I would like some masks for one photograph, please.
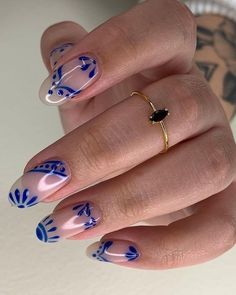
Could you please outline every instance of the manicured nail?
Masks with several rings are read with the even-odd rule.
[[[73,47],[73,43],[67,43],[63,44],[53,49],[50,54],[50,62],[51,68],[55,68],[57,65],[59,59],[68,51]]]
[[[44,81],[40,89],[39,95],[41,100],[45,103],[51,105],[60,105],[69,100],[72,99],[82,91],[92,84],[97,79],[99,71],[98,66],[96,60],[92,57],[88,55],[82,55],[78,57],[71,60],[65,64],[55,69],[53,73]]]
[[[21,208],[25,208],[30,207],[35,205],[39,202],[46,198],[60,189],[69,182],[71,177],[69,168],[67,164],[63,161],[57,160],[49,160],[45,162],[34,167],[34,168],[27,172],[15,182],[11,188],[9,195],[9,200],[12,205]]]
[[[138,259],[140,255],[138,250],[136,246],[131,243],[132,242],[121,240],[114,240],[112,241],[107,241],[97,242],[89,246],[87,250],[87,255],[91,258],[99,261],[117,263],[131,261]]]
[[[36,229],[36,234],[39,240],[44,242],[51,243],[59,241],[60,239],[64,239],[73,236],[91,228],[95,227],[101,219],[101,211],[91,203],[85,202],[86,203],[81,203],[61,209],[53,213],[42,220],[38,225]]]

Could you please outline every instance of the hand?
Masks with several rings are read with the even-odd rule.
[[[44,34],[42,40],[42,53],[50,75],[41,88],[41,98],[52,104],[61,104],[60,109],[66,131],[71,132],[35,156],[25,168],[25,174],[12,186],[9,198],[11,203],[21,208],[32,206],[39,202],[51,202],[64,198],[50,215],[39,223],[36,232],[39,239],[46,242],[55,242],[63,238],[78,240],[104,235],[101,241],[90,246],[88,250],[89,256],[101,261],[108,261],[125,266],[136,268],[161,269],[197,264],[216,257],[232,247],[236,240],[236,214],[235,185],[236,150],[231,130],[219,101],[192,62],[195,50],[196,29],[194,20],[187,8],[177,1],[148,1],[133,8],[124,14],[114,17],[88,34],[78,25],[68,22],[50,27]],[[130,97],[132,90],[138,90],[150,97],[156,107],[169,109],[170,115],[164,121],[169,134],[170,149],[164,154],[160,154],[163,148],[163,140],[160,125],[151,125],[148,118],[151,113],[149,105],[137,95]],[[146,219],[175,212],[191,205],[195,213],[184,219],[176,221],[167,226],[129,226]],[[67,42],[75,45],[61,46]]]

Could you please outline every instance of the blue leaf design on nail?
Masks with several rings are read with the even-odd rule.
[[[139,256],[139,254],[135,247],[131,246],[129,246],[128,250],[129,251],[125,253],[125,257],[129,260],[127,261],[131,261],[137,259]]]
[[[21,193],[19,189],[15,189],[15,191],[9,193],[9,200],[11,204],[18,207],[19,208],[25,208],[33,206],[37,204],[38,197],[36,196],[30,196],[30,193],[28,188],[24,189],[22,193]]]
[[[90,78],[92,78],[95,74],[95,66],[91,72],[90,70],[89,77]]]
[[[79,60],[83,61],[84,60],[90,60],[90,58],[86,56],[81,56],[80,55]]]
[[[91,215],[91,212],[89,203],[84,203],[86,204],[81,204],[76,206],[71,209],[74,210],[78,210],[80,207],[80,209],[77,213],[78,216],[80,216],[84,215],[88,217]]]
[[[84,225],[86,231],[87,230],[91,228],[91,227],[95,227],[97,223],[96,219],[93,217],[91,217],[88,222],[87,221]]]
[[[81,70],[84,71],[85,71],[89,68],[90,64],[84,64],[81,66]]]

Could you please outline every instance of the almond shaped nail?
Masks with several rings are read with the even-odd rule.
[[[87,253],[88,257],[102,262],[110,262],[115,263],[126,262],[135,260],[139,258],[140,254],[136,246],[131,242],[123,240],[106,240],[108,241],[103,241],[97,242],[91,245],[87,248]]]
[[[36,229],[36,234],[39,240],[48,243],[52,243],[57,242],[62,239],[70,237],[80,233],[86,230],[93,228],[98,224],[101,219],[101,211],[94,204],[87,202],[82,202],[59,210],[53,213],[42,220],[38,225]]]
[[[67,63],[54,70],[54,71],[43,83],[40,89],[39,94],[41,100],[45,103],[49,105],[60,105],[71,99],[72,99],[82,91],[92,84],[97,80],[99,71],[98,66],[96,61],[93,57],[86,55],[82,55],[78,57],[71,60]]]
[[[43,163],[36,166],[29,171],[24,174],[14,183],[10,190],[9,195],[9,202],[14,206],[20,208],[24,208],[31,207],[35,205],[41,201],[54,193],[60,189],[68,183],[71,177],[70,171],[68,165],[64,161],[56,160],[48,160]]]

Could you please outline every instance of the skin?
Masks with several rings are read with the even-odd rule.
[[[56,207],[54,212],[80,201],[89,201],[96,204],[102,210],[103,220],[97,227],[72,237],[78,240],[104,235],[103,239],[128,240],[138,246],[142,256],[136,261],[118,264],[132,268],[161,269],[180,267],[205,262],[218,256],[234,246],[236,239],[236,204],[235,197],[236,149],[228,119],[234,114],[236,96],[231,82],[235,77],[235,46],[228,40],[236,35],[232,22],[222,17],[204,16],[197,18],[198,32],[198,47],[195,55],[196,39],[196,24],[195,19],[185,6],[177,1],[162,0],[157,2],[150,0],[133,8],[122,15],[114,17],[88,34],[81,26],[71,22],[59,23],[47,29],[42,36],[42,57],[50,73],[49,52],[59,44],[69,41],[77,44],[61,58],[60,65],[84,52],[90,51],[97,56],[102,68],[102,75],[98,80],[72,101],[60,107],[60,113],[66,134],[63,138],[39,153],[27,164],[25,171],[49,158],[58,157],[69,163],[72,174],[70,183],[44,201],[51,202],[69,196]],[[169,134],[171,149],[165,154],[158,155],[164,146],[160,126],[152,126],[148,120],[150,109],[147,103],[138,97],[128,97],[132,90],[139,90],[152,98],[153,104],[170,109],[171,114],[165,121]],[[127,227],[140,221],[158,216],[173,215],[177,211],[191,206],[194,214],[184,219],[173,222],[167,226],[145,226]],[[206,30],[210,30],[210,44],[205,44]],[[197,68],[205,69],[204,75]],[[73,193],[89,186],[86,190]],[[138,18],[139,23],[131,21]]]
[[[223,17],[211,15],[205,15],[196,18],[197,26],[197,48],[195,58],[196,63],[204,75],[213,90],[220,100],[224,109],[228,119],[232,118],[235,112],[236,96],[236,41],[235,43],[236,35],[236,24],[232,21]]]

